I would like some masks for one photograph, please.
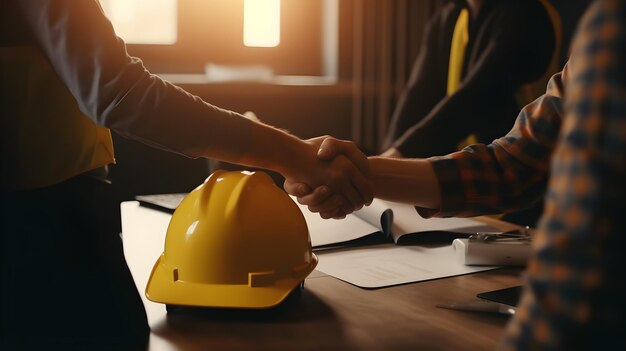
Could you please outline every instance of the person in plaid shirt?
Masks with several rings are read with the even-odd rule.
[[[414,204],[422,216],[474,216],[523,208],[545,197],[545,208],[533,240],[533,252],[524,275],[524,290],[517,314],[510,320],[500,348],[519,350],[626,349],[625,271],[626,195],[626,0],[595,0],[581,20],[568,64],[548,82],[546,93],[521,111],[512,130],[505,136],[488,145],[473,145],[453,154],[425,159],[392,159],[380,157],[369,157],[375,197]],[[325,189],[319,188],[311,191],[301,184],[286,181],[285,190],[299,196],[299,201],[326,218],[342,216]],[[330,157],[338,153],[349,155],[358,151],[351,142],[328,139],[321,146],[320,157]]]

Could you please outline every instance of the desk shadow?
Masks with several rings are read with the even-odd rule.
[[[168,313],[165,322],[153,327],[151,332],[175,345],[181,350],[208,349],[212,347],[258,350],[276,350],[297,349],[305,344],[308,349],[333,349],[337,347],[343,350],[353,350],[346,339],[341,322],[331,307],[307,289],[296,289],[276,308],[255,310],[245,309],[210,308],[199,308],[175,306],[168,306]]]
[[[235,322],[237,323],[246,321],[251,322],[266,322],[270,323],[275,322],[296,321],[301,319],[306,316],[307,320],[318,319],[326,315],[332,314],[332,310],[313,295],[309,293],[305,293],[304,288],[296,288],[278,305],[272,308],[262,309],[217,308],[207,307],[198,307],[167,305],[166,307],[168,314],[167,316],[168,322],[176,323],[177,319],[185,319],[191,316],[199,318],[205,321]]]

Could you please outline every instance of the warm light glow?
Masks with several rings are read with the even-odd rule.
[[[174,44],[177,39],[177,12],[178,0],[99,0],[107,17],[111,20],[117,35],[121,37],[126,43],[141,44]]]
[[[243,40],[245,45],[249,47],[276,47],[280,42],[280,0],[244,0],[244,36]]]

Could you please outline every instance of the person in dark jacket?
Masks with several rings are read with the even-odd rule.
[[[394,111],[382,151],[384,156],[407,157],[425,157],[457,151],[462,145],[476,142],[487,143],[504,134],[510,129],[520,108],[540,95],[550,76],[559,71],[560,19],[555,9],[544,0],[462,0],[447,2],[434,14],[426,30],[423,43],[407,85]]]

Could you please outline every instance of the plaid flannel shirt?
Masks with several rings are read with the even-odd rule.
[[[466,216],[498,212],[523,207],[545,195],[545,209],[533,241],[533,252],[524,275],[524,290],[517,315],[510,321],[501,345],[501,349],[579,350],[626,350],[626,259],[624,238],[626,230],[626,0],[598,0],[590,6],[580,23],[569,61],[561,73],[554,76],[548,85],[546,94],[524,108],[519,115],[515,125],[508,134],[489,145],[477,145],[447,156],[430,159],[440,182],[442,191],[442,206],[438,211],[418,209],[424,216]]]

